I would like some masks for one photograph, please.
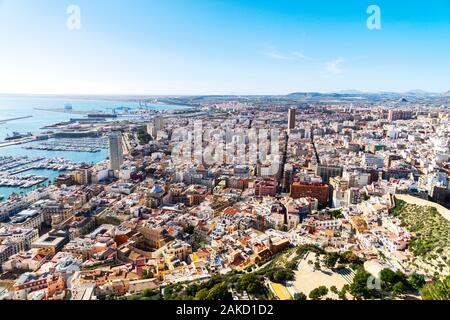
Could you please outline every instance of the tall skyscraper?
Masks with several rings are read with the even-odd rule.
[[[295,129],[296,123],[296,110],[292,108],[289,108],[288,117],[288,132],[289,132],[294,129]]]
[[[110,169],[114,171],[119,171],[121,166],[123,162],[123,158],[122,139],[121,134],[116,132],[114,132],[110,134],[109,139],[109,153],[110,165]]]
[[[154,140],[155,138],[156,140],[158,131],[163,130],[165,125],[164,118],[160,116],[155,116],[152,122],[147,125],[147,133],[151,135]]]
[[[161,116],[155,116],[154,120],[152,121],[154,121],[154,125],[157,131],[163,130],[164,128],[165,123],[164,122],[164,118]]]

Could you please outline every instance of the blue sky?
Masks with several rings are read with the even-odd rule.
[[[0,0],[0,93],[155,94],[283,94],[299,91],[336,91],[350,89],[369,91],[402,91],[417,89],[439,92],[450,90],[450,1],[378,1],[352,0],[330,1],[290,0],[131,0],[38,0]],[[367,7],[374,4],[381,8],[382,30],[370,30],[366,27]],[[66,25],[68,5],[78,5],[81,10],[81,30],[69,30]]]

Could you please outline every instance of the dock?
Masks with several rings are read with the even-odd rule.
[[[12,118],[6,119],[0,119],[0,124],[2,124],[12,121],[20,120],[25,119],[32,118],[33,116],[29,115],[31,116],[25,116]]]
[[[36,141],[34,137],[29,137],[31,138],[27,138],[10,141],[6,141],[0,142],[0,148],[5,147],[16,145],[18,145],[28,143],[35,141]]]
[[[54,112],[61,113],[73,114],[82,115],[87,115],[92,113],[96,113],[98,111],[93,110],[87,111],[82,110],[78,110],[59,108],[34,108],[35,110],[42,111]]]

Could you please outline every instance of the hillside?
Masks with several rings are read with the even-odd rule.
[[[450,274],[449,269],[450,263],[449,259],[450,255],[450,221],[446,220],[434,207],[422,206],[407,203],[407,202],[397,199],[396,206],[392,211],[393,215],[397,217],[402,221],[402,225],[406,227],[414,236],[409,245],[409,249],[415,255],[412,264],[414,267],[419,268],[431,275],[436,272],[440,274]]]

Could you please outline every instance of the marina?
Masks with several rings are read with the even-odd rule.
[[[33,158],[21,157],[17,158],[9,157],[5,157],[10,159],[11,163],[0,165],[0,174],[5,173],[13,175],[31,170],[38,169],[45,169],[58,171],[75,170],[82,164],[61,158],[53,158],[49,159],[41,158]]]
[[[35,139],[31,137],[27,137],[27,138],[12,140],[7,140],[3,142],[0,142],[0,148],[12,146],[16,145],[25,144],[34,141]]]
[[[3,187],[17,187],[25,189],[26,188],[30,188],[34,186],[39,185],[48,180],[48,177],[44,176],[38,176],[30,174],[31,175],[21,176],[22,177],[14,176],[10,176],[7,178],[2,178],[1,174],[0,176],[0,186]]]
[[[108,143],[107,138],[103,137],[101,138],[87,138],[77,139],[73,138],[69,139],[55,139],[37,144],[25,146],[24,149],[33,150],[56,151],[65,151],[80,152],[95,153],[108,149]]]
[[[72,171],[77,169],[81,164],[60,158],[55,158],[53,159],[47,159],[36,164],[28,165],[16,170],[8,172],[13,175],[25,172],[30,170],[43,169],[58,171],[62,172],[63,171]]]
[[[16,158],[12,156],[3,156],[5,157],[0,157],[0,172],[5,171],[26,165],[46,159],[44,157],[40,157],[30,158],[26,156]]]
[[[37,187],[41,186],[48,181],[50,182],[60,174],[78,169],[81,165],[82,162],[77,162],[65,159],[60,157],[56,158],[33,157],[23,156],[16,157],[12,156],[2,156],[0,159],[0,189],[2,196],[0,197],[0,201],[3,201],[13,193],[18,193],[27,192]]]

